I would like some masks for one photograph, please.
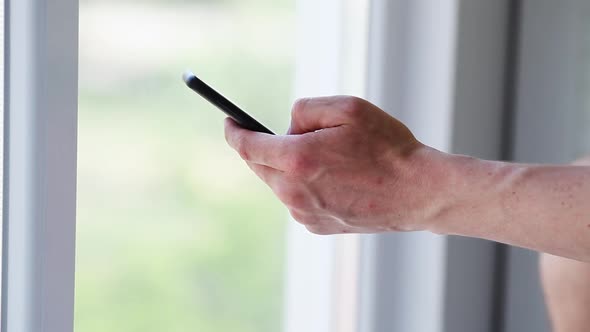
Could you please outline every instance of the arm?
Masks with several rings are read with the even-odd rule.
[[[590,316],[587,309],[590,308],[590,264],[551,255],[547,254],[542,254],[540,264],[541,276],[545,297],[546,304],[554,332],[587,332],[590,325]]]
[[[542,282],[544,290],[546,303],[551,321],[555,332],[582,332],[587,330],[590,325],[590,316],[587,311],[590,306],[590,264],[542,253],[540,261],[540,269]],[[578,165],[590,165],[590,156],[575,163]]]
[[[590,204],[585,203],[590,194],[590,168],[582,166],[545,166],[502,163],[442,153],[420,143],[404,125],[375,106],[361,99],[350,97],[331,97],[301,100],[294,105],[289,135],[273,136],[244,130],[230,120],[226,120],[226,138],[259,177],[266,182],[289,209],[294,218],[317,234],[366,233],[426,230],[442,234],[454,234],[489,239],[590,262]]]
[[[590,262],[590,205],[586,203],[590,195],[590,167],[582,166],[549,166],[516,164],[487,161],[464,157],[448,156],[449,166],[443,166],[456,175],[446,184],[456,191],[454,202],[447,199],[447,208],[429,228],[437,233],[452,234],[489,239],[556,255]]]

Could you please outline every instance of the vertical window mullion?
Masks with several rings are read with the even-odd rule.
[[[20,0],[9,2],[7,7],[6,63],[7,73],[5,82],[7,95],[5,125],[5,174],[3,224],[5,251],[3,255],[2,332],[73,331],[74,270],[76,181],[78,0]]]
[[[287,264],[285,317],[285,331],[330,332],[342,332],[355,331],[358,318],[358,275],[359,236],[353,235],[324,237],[311,234],[292,221],[288,229]],[[345,94],[364,96],[365,87],[368,5],[370,0],[329,0],[325,1],[307,0],[297,0],[298,51],[297,55],[295,95],[299,97]]]

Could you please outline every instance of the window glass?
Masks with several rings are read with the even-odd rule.
[[[82,0],[80,4],[80,55],[79,142],[75,330],[80,332],[129,331],[206,331],[275,332],[281,330],[285,211],[269,190],[226,144],[223,135],[223,114],[185,87],[181,79],[182,71],[190,69],[275,132],[284,132],[288,126],[293,68],[294,0]]]

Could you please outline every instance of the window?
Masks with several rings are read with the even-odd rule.
[[[405,122],[423,142],[444,150],[490,158],[514,157],[526,161],[566,161],[588,147],[577,139],[586,128],[588,104],[587,45],[585,15],[589,7],[581,2],[513,1],[474,2],[411,0],[173,0],[80,0],[34,0],[18,0],[7,6],[5,130],[3,211],[2,332],[72,331],[74,318],[74,272],[76,277],[75,327],[77,331],[307,331],[517,331],[546,329],[538,288],[530,274],[537,271],[533,254],[479,240],[421,234],[315,237],[287,220],[287,214],[268,189],[249,172],[224,142],[221,131],[221,114],[182,85],[180,74],[189,68],[277,132],[286,131],[293,97],[347,93],[364,96]],[[80,72],[78,76],[78,14],[80,14]],[[75,235],[76,197],[78,205],[77,231]],[[78,243],[74,270],[74,238]],[[78,77],[80,116],[77,120]]]
[[[85,0],[80,3],[80,72],[78,198],[75,331],[279,331],[282,323],[286,212],[267,187],[256,178],[226,144],[223,135],[223,115],[183,85],[180,74],[188,68],[276,132],[286,132],[293,98],[295,5],[293,0],[159,1]]]

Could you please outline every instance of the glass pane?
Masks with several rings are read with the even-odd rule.
[[[168,0],[83,0],[80,4],[80,88],[77,253],[75,328],[78,332],[131,331],[254,331],[279,331],[281,327],[285,211],[271,193],[226,144],[223,135],[223,115],[187,88],[181,80],[182,71],[190,69],[276,132],[284,132],[288,126],[293,68],[294,0],[202,0],[198,1]]]

